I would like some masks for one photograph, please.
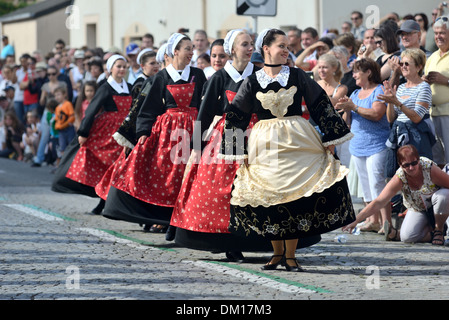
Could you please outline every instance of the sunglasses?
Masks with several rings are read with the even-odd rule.
[[[445,16],[443,17],[441,17],[437,18],[435,22],[440,21],[438,20],[443,20],[443,22],[448,22],[449,20],[449,18]]]
[[[420,162],[417,160],[409,163],[407,163],[400,165],[403,167],[401,168],[407,169],[411,166],[414,167]]]
[[[401,62],[399,63],[400,67],[407,66],[405,67],[409,67],[411,65],[407,62]]]
[[[55,73],[48,73],[48,76],[55,76],[57,74]]]
[[[381,45],[383,41],[384,40],[378,40],[380,41],[375,41],[376,46],[377,45]]]

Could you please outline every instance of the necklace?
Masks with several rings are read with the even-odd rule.
[[[267,64],[265,62],[264,66],[275,68],[277,67],[281,67],[283,65],[281,64],[275,64],[277,65]]]

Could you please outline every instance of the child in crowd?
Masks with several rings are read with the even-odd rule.
[[[23,161],[23,151],[21,148],[20,144],[24,130],[21,122],[13,111],[9,111],[5,114],[4,119],[5,141],[3,150],[0,153],[0,157],[5,158],[13,158],[19,161]]]
[[[75,108],[75,128],[77,131],[81,123],[82,119],[84,119],[85,113],[89,105],[95,94],[97,89],[97,85],[95,81],[87,81],[81,86],[80,94],[77,98]]]
[[[37,153],[37,149],[39,145],[40,135],[40,122],[39,117],[36,110],[27,112],[27,119],[26,126],[26,130],[22,137],[22,141],[21,146],[24,150],[25,157],[25,161],[31,160]]]
[[[67,89],[64,87],[60,87],[55,90],[55,99],[58,103],[55,112],[55,128],[59,133],[59,149],[62,155],[66,148],[75,137],[76,133],[74,128],[75,116],[74,109],[72,104],[67,98]]]
[[[47,119],[50,129],[50,137],[47,149],[46,156],[46,161],[50,166],[56,162],[57,166],[61,157],[59,150],[59,132],[55,128],[55,124],[56,118],[55,114],[58,103],[55,99],[50,99],[47,103],[46,107],[48,112]]]

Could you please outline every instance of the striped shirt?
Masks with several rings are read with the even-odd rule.
[[[432,104],[432,92],[429,84],[423,81],[418,85],[413,87],[407,88],[405,84],[400,85],[397,91],[397,96],[399,101],[406,107],[413,110],[422,118],[426,115],[429,114],[429,110]],[[411,121],[398,107],[395,107],[395,110],[398,115],[397,120],[401,122]],[[424,103],[428,105],[427,108],[418,103]]]

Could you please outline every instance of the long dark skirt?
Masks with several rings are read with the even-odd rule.
[[[251,237],[257,234],[261,239],[274,240],[303,239],[304,238],[322,234],[332,231],[352,223],[356,218],[346,178],[321,193],[316,193],[309,197],[305,197],[295,201],[288,203],[267,207],[260,206],[255,208],[250,206],[242,207],[231,205],[230,231],[242,237],[243,236]]]
[[[66,177],[67,173],[71,167],[72,163],[80,148],[78,141],[78,137],[76,136],[69,145],[66,149],[57,169],[53,180],[52,187],[52,191],[60,193],[75,194],[79,194],[88,196],[94,198],[99,198],[95,191],[95,188],[76,182]]]
[[[142,201],[135,198],[126,193],[111,186],[106,201],[105,207],[103,213],[104,217],[114,220],[119,220],[134,223],[150,225],[150,224],[169,225],[173,209],[172,207],[165,207],[153,205]]]
[[[269,240],[257,236],[243,237],[233,234],[221,234],[211,233],[195,232],[184,229],[178,228],[176,229],[175,243],[179,246],[197,250],[213,252],[228,252],[232,251],[247,252],[270,252],[274,250]],[[297,248],[299,249],[309,247],[320,242],[322,236],[316,235],[299,240]]]

